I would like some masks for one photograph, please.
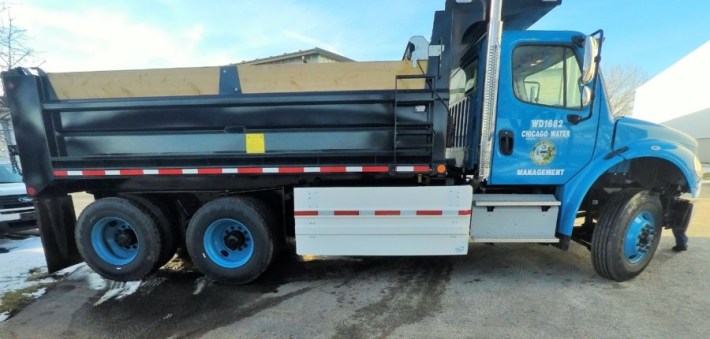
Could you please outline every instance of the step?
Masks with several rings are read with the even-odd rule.
[[[473,201],[474,206],[560,206],[561,204],[553,195],[541,194],[474,194]]]
[[[561,203],[551,194],[474,194],[472,206],[471,235],[474,242],[518,242],[555,243],[559,241],[555,236],[557,219]]]

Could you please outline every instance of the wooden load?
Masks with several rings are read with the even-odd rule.
[[[160,97],[210,95],[220,95],[220,75],[230,67],[235,67],[239,78],[237,92],[244,94],[358,91],[381,90],[394,90],[396,75],[420,75],[426,73],[426,61],[419,61],[415,67],[408,61],[395,61],[393,62],[353,62],[308,64],[246,65],[232,65],[225,67],[209,67],[131,70],[61,73],[48,73],[49,82],[59,100],[113,98]],[[398,89],[424,89],[424,80],[420,79],[399,80]]]

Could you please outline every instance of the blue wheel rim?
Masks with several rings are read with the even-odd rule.
[[[642,211],[635,216],[630,223],[625,237],[624,246],[624,258],[628,263],[633,264],[640,262],[649,255],[655,239],[657,237],[654,216],[648,211]]]
[[[91,233],[91,241],[94,251],[100,259],[112,265],[121,266],[125,265],[135,260],[140,249],[138,236],[131,224],[121,218],[115,217],[105,217],[96,222],[93,227]]]
[[[234,219],[225,218],[215,221],[208,226],[204,234],[203,243],[206,254],[209,259],[219,266],[225,268],[237,268],[246,264],[252,256],[254,251],[254,244],[252,234],[246,225]]]

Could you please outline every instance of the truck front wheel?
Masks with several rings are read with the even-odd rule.
[[[75,231],[75,235],[77,247],[83,258],[90,267],[102,276],[111,280],[124,281],[139,280],[153,272],[159,259],[161,244],[161,238],[156,223],[155,217],[148,211],[126,199],[110,197],[97,200],[86,207],[77,220]]]
[[[195,266],[209,278],[222,283],[235,284],[243,284],[253,281],[265,271],[271,261],[274,250],[273,234],[267,213],[263,206],[247,198],[220,198],[204,205],[194,214],[189,223],[187,230],[187,248]]]
[[[613,194],[602,210],[592,237],[592,246],[591,251],[593,265],[597,273],[604,277],[617,281],[625,281],[633,278],[642,272],[649,263],[653,256],[659,243],[662,229],[662,206],[658,197],[649,191],[633,189],[629,189]]]

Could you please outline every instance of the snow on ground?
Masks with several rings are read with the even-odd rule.
[[[44,254],[40,238],[38,237],[31,237],[26,239],[20,240],[0,239],[0,247],[10,252],[0,254],[0,296],[9,291],[12,291],[39,284],[38,281],[26,281],[27,277],[31,275],[30,270],[36,269],[31,273],[45,273],[47,272]]]
[[[201,293],[204,289],[207,286],[208,282],[204,277],[202,277],[195,280],[195,288],[193,294],[193,295],[197,295]]]
[[[108,281],[103,278],[84,263],[75,266],[75,270],[67,276],[66,280],[77,281],[83,281],[87,284],[90,289],[98,291],[107,289]]]
[[[106,280],[96,273],[89,267],[85,264],[79,264],[72,273],[68,275],[66,279],[72,281],[84,281],[90,289],[104,292],[100,299],[93,306],[97,306],[109,300],[113,299],[120,300],[129,295],[136,293],[141,286],[146,286],[150,291],[165,280],[164,278],[150,278],[145,281],[139,281],[121,282]]]
[[[56,278],[66,277],[66,279],[74,281],[84,281],[92,290],[105,292],[95,304],[96,306],[112,299],[120,300],[129,295],[136,293],[141,285],[145,285],[148,290],[152,290],[165,280],[164,278],[151,278],[144,282],[139,281],[129,282],[117,282],[105,280],[83,263],[72,266],[59,271],[48,277],[37,279],[27,280],[32,276],[39,276],[46,275],[47,271],[43,248],[39,237],[31,237],[26,239],[16,240],[0,238],[0,305],[2,305],[2,296],[10,292],[34,286],[41,286],[56,282]],[[47,287],[39,287],[36,291],[24,294],[35,299],[47,292]],[[0,313],[0,323],[11,317],[9,312]]]
[[[57,272],[50,277],[28,280],[32,276],[39,276],[46,275],[47,269],[40,237],[32,237],[23,240],[0,239],[0,265],[0,305],[2,305],[2,298],[6,293],[34,286],[41,286],[55,282],[55,278],[66,277],[71,280],[83,280],[92,289],[98,291],[105,291],[103,295],[95,305],[98,305],[111,299],[121,299],[136,292],[141,285],[140,281],[126,283],[107,281],[94,272],[84,263],[69,267]],[[24,294],[35,299],[47,292],[47,287],[39,287],[36,291]],[[0,323],[10,317],[9,312],[0,313]],[[154,286],[160,282],[152,282]]]
[[[54,278],[47,278],[27,280],[31,276],[37,277],[45,274],[47,271],[43,249],[39,237],[32,237],[21,240],[0,239],[0,246],[3,250],[0,253],[0,305],[2,305],[2,298],[6,293],[23,289],[35,286],[42,286],[54,282]],[[39,287],[36,291],[27,293],[24,295],[36,299],[46,292],[46,287]],[[7,312],[0,313],[0,322],[6,320],[11,315]]]
[[[110,281],[109,284],[109,288],[104,294],[93,306],[97,306],[109,300],[114,299],[120,300],[127,296],[135,293],[141,285],[141,281],[120,282]]]

